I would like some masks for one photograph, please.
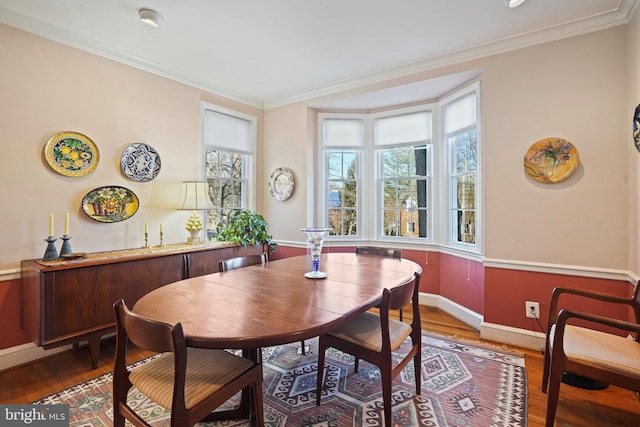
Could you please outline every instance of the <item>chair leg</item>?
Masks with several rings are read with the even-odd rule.
[[[419,350],[414,358],[414,375],[416,383],[416,395],[421,395],[421,348],[420,346]]]
[[[259,427],[264,427],[264,418],[263,397],[262,392],[261,383],[256,380],[252,384],[253,400],[255,404],[255,411],[252,411],[252,414],[255,420],[250,420],[252,425],[256,425]]]
[[[306,355],[305,345],[305,341],[303,340],[300,341],[301,345],[301,351],[302,355]]]
[[[399,310],[399,319],[402,323],[403,319],[403,311],[401,307]]]
[[[355,359],[354,368],[354,372],[357,373],[358,373],[359,367],[359,358],[356,357]]]
[[[319,339],[318,352],[318,362],[316,392],[316,406],[320,405],[321,396],[323,380],[324,373],[325,353],[325,349],[322,337]]]
[[[551,357],[551,353],[547,344],[545,349],[543,361],[543,374],[541,391],[546,394],[547,392],[549,377],[549,369]]]
[[[559,395],[563,370],[561,371],[554,371],[549,374],[549,379],[547,393],[547,403],[546,414],[545,427],[553,427],[559,398]]]
[[[392,379],[390,374],[384,374],[381,370],[382,382],[383,405],[384,413],[384,419],[386,427],[391,427],[394,425],[391,423],[392,417],[392,392],[391,394],[392,386]]]

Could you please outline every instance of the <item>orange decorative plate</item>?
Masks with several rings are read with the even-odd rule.
[[[570,177],[579,165],[579,157],[578,152],[574,145],[565,139],[553,137],[541,140],[530,146],[524,158],[524,166],[525,170],[530,177],[537,181],[545,183],[555,183],[563,181]]]
[[[128,219],[137,212],[139,205],[138,197],[130,190],[126,188],[118,186],[106,186],[104,187],[96,188],[85,195],[82,201],[82,208],[85,214],[96,221],[107,223],[112,223],[122,221]]]

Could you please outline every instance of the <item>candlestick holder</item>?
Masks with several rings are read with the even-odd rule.
[[[48,242],[47,247],[43,256],[43,261],[47,261],[54,260],[59,258],[57,250],[54,244],[54,243],[57,239],[56,238],[52,236],[48,236],[44,241]]]
[[[145,244],[144,244],[143,248],[146,249],[150,248],[149,244],[148,243],[148,232],[145,232],[144,235]]]
[[[158,246],[156,247],[163,247],[167,246],[163,243],[163,233],[164,232],[160,231],[160,242]]]
[[[60,256],[61,258],[65,256],[66,255],[70,255],[73,253],[70,245],[69,241],[71,238],[71,236],[64,234],[61,238],[63,241],[60,252]]]

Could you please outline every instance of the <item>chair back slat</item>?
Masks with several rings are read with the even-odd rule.
[[[119,300],[114,306],[116,315],[117,332],[124,334],[131,343],[143,349],[159,353],[175,351],[174,346],[174,334],[182,335],[182,327],[180,324],[172,325],[144,317],[130,311],[125,305],[123,300]]]
[[[368,246],[356,246],[355,253],[362,255],[374,255],[390,257],[397,258],[402,258],[402,250],[397,248],[391,248]]]
[[[259,264],[263,264],[268,262],[268,253],[264,253],[257,255],[250,255],[237,257],[219,261],[219,271],[227,271],[248,266],[253,265]]]

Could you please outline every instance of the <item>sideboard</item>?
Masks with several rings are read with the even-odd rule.
[[[70,344],[76,348],[80,342],[88,341],[92,368],[97,368],[100,343],[102,337],[115,331],[115,322],[112,304],[122,297],[130,308],[145,294],[164,285],[188,278],[218,272],[218,260],[251,254],[258,254],[268,250],[268,246],[245,247],[233,244],[219,242],[194,245],[172,245],[164,247],[118,251],[88,254],[81,259],[44,261],[40,259],[25,260],[21,261],[21,328],[36,345],[47,349]]]

